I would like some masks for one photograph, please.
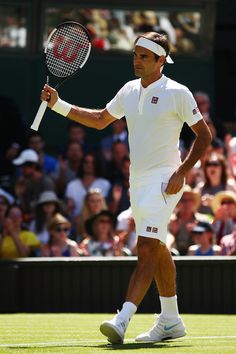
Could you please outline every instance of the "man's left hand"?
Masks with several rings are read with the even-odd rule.
[[[177,171],[173,173],[168,182],[165,192],[167,194],[175,194],[179,192],[183,186],[184,182],[184,180],[185,176]]]

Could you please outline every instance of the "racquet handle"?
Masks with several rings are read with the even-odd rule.
[[[38,129],[42,119],[47,107],[48,102],[47,101],[43,101],[40,106],[36,115],[32,124],[30,128],[36,131],[38,131]]]

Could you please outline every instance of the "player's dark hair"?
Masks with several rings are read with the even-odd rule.
[[[138,36],[134,43],[134,45],[135,45],[139,38],[143,37],[152,41],[158,44],[164,48],[166,52],[166,56],[168,56],[170,52],[171,46],[170,48],[170,43],[168,39],[167,35],[162,34],[155,32],[147,32],[143,34],[139,36]],[[159,56],[158,55],[154,53],[157,61],[159,58]]]

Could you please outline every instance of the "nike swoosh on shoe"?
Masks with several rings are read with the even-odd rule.
[[[175,324],[170,326],[165,325],[164,328],[165,331],[168,331],[172,329],[181,323],[179,322]]]

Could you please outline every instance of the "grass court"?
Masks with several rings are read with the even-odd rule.
[[[5,354],[9,353],[13,354],[22,353],[76,353],[81,354],[120,353],[125,354],[162,353],[174,354],[193,353],[202,354],[207,353],[211,354],[224,353],[236,353],[236,315],[207,315],[185,314],[182,316],[187,328],[187,336],[180,339],[153,344],[141,344],[134,341],[135,336],[148,329],[154,323],[154,318],[152,314],[136,314],[132,319],[128,328],[124,345],[111,346],[107,344],[106,339],[99,331],[99,326],[101,321],[112,318],[113,314],[2,314],[0,317],[0,352]]]

